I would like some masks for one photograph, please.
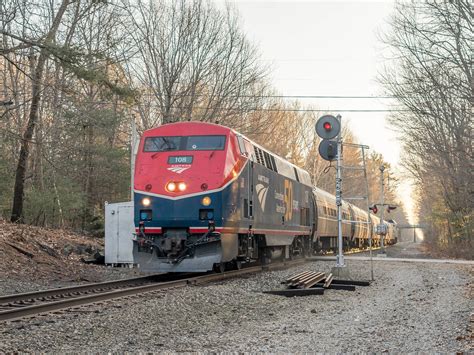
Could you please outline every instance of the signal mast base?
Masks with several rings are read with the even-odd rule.
[[[344,266],[338,266],[332,267],[331,272],[334,276],[335,277],[341,279],[345,279],[349,280],[351,279],[350,274],[350,270],[346,263],[346,265]]]

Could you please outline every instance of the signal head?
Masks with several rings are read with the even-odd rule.
[[[320,143],[319,148],[319,152],[322,158],[328,161],[332,161],[336,159],[337,155],[337,142],[333,140],[322,140]]]
[[[339,119],[331,115],[325,115],[320,117],[315,126],[316,132],[321,139],[333,139],[339,134],[341,126]]]
[[[398,207],[394,206],[389,206],[391,205],[387,206],[387,212],[390,213],[390,211],[394,210]]]

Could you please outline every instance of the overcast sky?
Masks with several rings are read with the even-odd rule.
[[[384,93],[376,81],[377,73],[382,70],[384,47],[376,34],[384,31],[393,8],[393,1],[252,1],[236,0],[230,2],[235,4],[242,18],[242,25],[249,39],[258,46],[264,62],[270,65],[272,70],[271,78],[276,89],[283,95],[379,96]],[[400,146],[395,133],[385,121],[389,113],[366,113],[340,112],[344,122],[348,122],[361,143],[369,145],[371,149],[383,154],[384,158],[396,168],[399,162]],[[314,99],[300,101],[328,111],[358,109],[389,109],[390,100],[384,99]],[[407,205],[410,215],[412,206],[408,197],[410,193],[409,187],[404,185],[400,192]]]

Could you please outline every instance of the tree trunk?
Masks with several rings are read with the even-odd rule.
[[[41,91],[44,69],[48,54],[47,46],[53,42],[60,23],[68,5],[70,4],[70,0],[63,0],[54,19],[51,27],[46,37],[37,62],[34,74],[32,78],[32,97],[27,127],[23,135],[16,172],[11,220],[13,222],[23,223],[23,210],[24,196],[25,178],[27,167],[27,163],[30,152],[30,144],[38,118],[38,112],[41,99]]]

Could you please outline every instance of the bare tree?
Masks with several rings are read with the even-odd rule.
[[[435,183],[432,189],[440,188],[443,201],[451,213],[445,216],[451,224],[454,220],[460,221],[461,229],[465,237],[470,239],[472,231],[473,182],[472,119],[472,100],[474,91],[472,77],[472,8],[470,2],[466,0],[449,1],[401,2],[396,5],[390,33],[385,34],[384,40],[392,48],[394,55],[393,66],[387,68],[379,79],[390,94],[395,96],[401,106],[408,109],[410,113],[393,115],[391,121],[399,130],[404,143],[405,165],[420,184]]]
[[[112,146],[119,135],[117,121],[107,120],[108,115],[104,113],[104,119],[98,122],[94,108],[118,111],[118,101],[131,93],[118,60],[125,60],[123,48],[128,44],[118,30],[118,24],[125,22],[126,11],[114,4],[83,0],[65,0],[61,2],[10,0],[1,3],[2,15],[0,19],[2,39],[0,53],[3,58],[1,62],[4,92],[12,95],[17,113],[14,108],[4,113],[9,118],[13,117],[19,122],[14,129],[8,129],[10,123],[0,126],[1,132],[6,132],[20,143],[19,147],[15,144],[12,149],[20,156],[17,161],[11,221],[23,222],[26,178],[32,177],[32,186],[41,192],[45,190],[45,162],[53,167],[53,185],[58,208],[60,204],[55,172],[59,158],[74,148],[61,146],[59,142],[67,136],[66,120],[74,110],[79,111],[87,103],[88,111],[99,126],[106,121],[110,124],[108,144]],[[90,178],[83,178],[85,195],[92,196]],[[24,84],[19,86],[20,78]],[[77,143],[77,131],[74,137]],[[91,130],[91,125],[85,125]]]
[[[259,65],[256,49],[248,42],[239,27],[237,13],[228,5],[223,12],[206,1],[187,1],[183,0],[171,2],[164,1],[148,2],[137,0],[135,6],[131,6],[131,13],[135,22],[130,34],[133,38],[138,49],[138,56],[131,66],[133,73],[137,77],[144,96],[151,95],[157,104],[160,115],[147,124],[153,125],[183,120],[217,121],[236,128],[243,126],[243,115],[259,106],[262,100],[254,96],[262,93],[265,88],[264,81],[266,70]]]
[[[28,158],[30,151],[30,142],[33,136],[38,117],[38,112],[41,99],[41,93],[45,64],[49,54],[47,47],[53,44],[54,40],[62,19],[67,9],[71,2],[70,0],[63,0],[58,8],[51,25],[43,41],[41,41],[39,55],[35,65],[32,79],[30,111],[26,129],[24,132],[20,150],[16,172],[12,212],[11,219],[12,222],[22,222],[24,194],[25,178]],[[27,40],[18,39],[27,44]]]

